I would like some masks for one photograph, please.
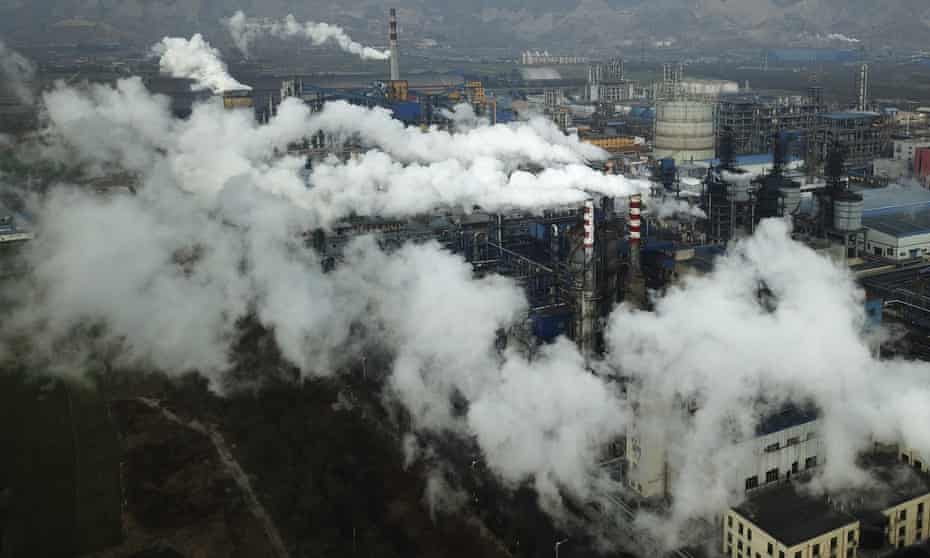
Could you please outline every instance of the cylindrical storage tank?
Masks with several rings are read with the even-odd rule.
[[[801,200],[801,189],[798,187],[784,187],[780,189],[783,208],[783,215],[791,215],[797,212],[799,208]]]
[[[715,142],[714,131],[714,113],[712,104],[698,101],[661,101],[656,106],[655,157],[660,158],[673,158],[679,163],[695,160],[704,160],[713,159]]]
[[[839,196],[834,200],[834,229],[838,231],[848,232],[860,230],[862,227],[863,200],[861,196],[854,194]]]

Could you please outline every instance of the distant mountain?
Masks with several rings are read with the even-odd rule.
[[[218,20],[238,9],[261,16],[281,16],[292,12],[299,17],[341,24],[361,39],[376,43],[383,42],[387,6],[398,6],[404,37],[429,37],[454,46],[482,45],[584,50],[639,45],[641,41],[672,40],[675,44],[699,47],[727,42],[766,45],[806,44],[810,46],[922,46],[930,39],[930,4],[925,0],[887,0],[879,4],[871,0],[465,0],[397,0],[387,3],[365,0],[348,3],[317,0],[0,0],[0,34],[18,42],[62,42],[77,30],[101,40],[148,43],[168,33],[188,35],[200,30],[218,42],[227,40]]]

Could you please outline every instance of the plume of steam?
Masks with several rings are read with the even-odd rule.
[[[660,219],[665,219],[676,216],[688,216],[700,219],[706,219],[707,215],[701,208],[686,201],[672,198],[664,198],[651,201],[650,205],[650,209],[656,211],[656,216]]]
[[[33,87],[36,71],[34,64],[16,51],[6,46],[4,42],[0,39],[0,79],[0,89],[5,89],[14,96],[17,100],[26,105],[33,105],[35,101]]]
[[[826,39],[830,41],[836,41],[848,43],[853,44],[861,42],[858,38],[851,37],[841,33],[831,33],[826,36]]]
[[[267,126],[211,103],[196,104],[189,120],[173,120],[165,98],[148,94],[138,78],[77,90],[62,84],[46,94],[48,157],[92,170],[125,169],[140,177],[136,196],[98,196],[75,188],[57,187],[34,210],[42,234],[29,251],[34,270],[23,305],[0,323],[5,332],[35,331],[34,343],[51,355],[56,341],[86,323],[103,324],[100,341],[121,347],[121,358],[170,370],[195,369],[221,379],[237,320],[252,314],[272,331],[284,357],[307,374],[331,374],[368,343],[388,348],[393,358],[385,396],[405,406],[417,431],[463,434],[478,443],[490,467],[509,484],[532,482],[551,511],[557,509],[561,492],[585,496],[606,480],[594,464],[600,447],[634,425],[661,433],[675,469],[670,533],[677,534],[695,517],[712,516],[740,497],[742,480],[734,473],[749,457],[737,442],[750,438],[760,414],[787,401],[812,401],[823,411],[827,482],[839,485],[863,481],[853,457],[873,439],[897,440],[930,455],[928,366],[875,359],[864,342],[862,298],[848,272],[792,240],[786,223],[765,221],[753,238],[738,243],[709,276],[690,278],[656,301],[652,314],[621,306],[610,316],[608,366],[631,380],[628,403],[601,372],[591,372],[575,347],[563,339],[532,356],[495,348],[496,335],[524,319],[529,304],[516,282],[496,275],[475,279],[471,266],[434,243],[405,245],[388,254],[370,237],[352,242],[341,266],[324,274],[316,254],[304,247],[301,233],[353,213],[412,215],[436,206],[538,209],[579,201],[586,191],[626,197],[646,184],[596,173],[582,163],[603,153],[536,121],[505,126],[478,126],[456,133],[405,129],[383,112],[334,103],[315,115],[297,100],[287,99]],[[352,162],[329,160],[313,169],[308,187],[298,174],[304,160],[275,154],[291,143],[319,130],[360,138],[373,149]],[[758,303],[760,280],[773,292],[774,309]],[[699,402],[695,415],[681,412],[682,400]],[[535,174],[518,169],[529,162],[547,167]],[[451,401],[465,400],[464,412]]]
[[[193,81],[192,90],[210,90],[216,93],[229,90],[252,89],[240,83],[230,76],[226,64],[222,61],[219,51],[213,47],[198,32],[189,39],[171,37],[166,37],[150,49],[153,55],[159,57],[160,72],[178,78],[186,78]]]
[[[241,11],[237,11],[234,15],[224,21],[233,38],[234,42],[243,55],[248,56],[251,44],[260,37],[269,36],[285,39],[297,37],[309,40],[316,46],[333,41],[342,51],[355,55],[364,60],[387,60],[390,56],[390,51],[383,51],[357,43],[339,26],[322,22],[298,22],[294,16],[290,15],[279,21],[260,20],[249,18]]]
[[[788,402],[813,402],[822,410],[823,434],[826,449],[824,482],[831,487],[852,486],[865,481],[866,475],[855,466],[855,455],[876,440],[900,440],[926,453],[930,448],[930,436],[924,428],[914,426],[930,418],[930,410],[914,402],[930,397],[927,365],[901,361],[885,361],[874,358],[863,336],[864,314],[863,297],[848,271],[790,238],[790,227],[782,220],[765,220],[752,238],[737,244],[709,275],[690,279],[657,301],[655,312],[641,312],[622,307],[610,317],[610,361],[637,379],[633,395],[643,410],[638,419],[665,432],[670,463],[678,464],[672,507],[673,529],[664,532],[680,533],[690,519],[710,516],[741,499],[743,478],[740,465],[752,461],[737,442],[752,438],[760,417]],[[775,309],[767,309],[757,298],[760,279],[775,294]],[[698,401],[698,409],[693,417],[681,411],[681,401]]]

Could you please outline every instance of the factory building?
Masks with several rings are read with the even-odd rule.
[[[588,100],[593,103],[615,104],[631,100],[636,96],[636,83],[626,80],[624,76],[624,60],[617,58],[604,63],[595,63],[588,66],[588,71],[586,91]]]
[[[228,110],[245,109],[254,109],[254,99],[252,91],[248,89],[242,89],[240,90],[227,90],[222,93],[223,103],[224,108]]]
[[[584,64],[588,62],[588,58],[576,56],[552,55],[547,51],[522,51],[520,60],[522,65],[561,65]]]
[[[729,510],[723,523],[723,553],[732,558],[762,556],[784,558],[847,558],[887,556],[896,550],[927,541],[930,516],[930,478],[922,471],[898,460],[896,454],[879,450],[861,457],[859,464],[878,482],[860,489],[834,494],[818,495],[798,483],[780,482],[751,493],[743,504]]]
[[[773,139],[779,132],[791,132],[794,136],[792,155],[803,157],[807,144],[807,139],[814,127],[817,113],[823,109],[822,90],[814,89],[806,95],[768,94],[761,93],[725,95],[719,99],[717,114],[718,143],[723,130],[729,129],[733,134],[735,153],[739,155],[771,152],[773,148]]]
[[[836,112],[817,114],[815,128],[812,140],[812,149],[818,160],[824,161],[831,147],[837,144],[841,145],[845,151],[847,169],[858,170],[870,167],[874,159],[882,157],[890,146],[890,128],[886,119],[881,114],[873,112],[851,112]]]
[[[877,210],[863,213],[862,224],[868,231],[865,251],[872,255],[896,261],[904,261],[930,258],[930,204],[921,208],[908,207]]]
[[[761,490],[741,505],[729,511],[723,523],[723,554],[730,558],[857,558],[857,548],[861,537],[859,521],[851,514],[835,509],[824,499],[802,493],[792,483],[782,483],[777,486]]]

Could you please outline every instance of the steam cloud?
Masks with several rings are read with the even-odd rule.
[[[0,39],[0,85],[0,89],[8,90],[17,100],[26,105],[33,105],[35,101],[33,87],[36,71],[34,64],[16,51],[6,46],[4,42]]]
[[[620,306],[609,319],[608,360],[591,372],[573,344],[563,339],[532,354],[495,348],[497,333],[523,321],[528,303],[516,282],[502,277],[474,278],[471,266],[434,243],[408,244],[388,254],[370,236],[351,242],[338,268],[324,274],[317,255],[303,245],[302,233],[354,214],[413,215],[435,207],[537,210],[583,200],[591,191],[620,197],[646,190],[647,184],[595,172],[583,164],[604,154],[540,120],[493,127],[466,118],[458,133],[406,129],[384,112],[331,102],[317,115],[297,100],[287,99],[267,126],[257,126],[250,112],[226,111],[214,103],[196,103],[189,120],[174,120],[165,97],[149,94],[138,77],[79,90],[62,84],[43,96],[48,122],[45,156],[98,175],[120,169],[138,177],[137,194],[101,196],[75,187],[56,186],[34,210],[41,233],[28,252],[34,269],[20,306],[0,323],[0,337],[29,330],[38,355],[60,355],[60,341],[89,324],[103,324],[93,349],[115,351],[122,363],[147,365],[171,371],[199,370],[221,384],[238,320],[252,314],[271,330],[284,356],[306,375],[330,375],[374,343],[394,355],[386,395],[408,408],[417,432],[458,433],[476,439],[490,467],[507,483],[533,482],[546,508],[557,511],[563,492],[584,498],[609,481],[595,464],[602,445],[637,427],[661,432],[676,468],[671,515],[662,544],[678,545],[690,519],[710,516],[740,498],[742,480],[733,471],[742,458],[738,442],[750,438],[758,417],[787,400],[814,402],[823,410],[827,481],[839,486],[862,482],[864,474],[853,466],[854,453],[875,439],[898,440],[930,455],[928,366],[873,358],[863,331],[862,297],[848,272],[792,240],[785,222],[765,221],[753,238],[737,243],[709,275],[685,280],[657,302],[654,314]],[[332,158],[314,167],[306,184],[299,174],[305,160],[276,153],[316,131],[363,142],[371,150],[348,163]],[[198,37],[161,42],[163,56],[174,49],[215,52]],[[756,296],[761,280],[775,293],[774,309],[759,304]],[[629,378],[629,396],[621,396],[610,376]],[[699,403],[695,415],[680,412],[683,399]],[[536,175],[519,169],[530,163],[547,167]],[[455,397],[469,402],[465,413],[452,409]]]
[[[851,37],[841,33],[831,33],[826,36],[826,40],[831,40],[849,43],[855,44],[861,42],[859,39]]]
[[[259,37],[270,36],[285,39],[299,37],[309,40],[316,46],[332,41],[343,51],[357,56],[364,60],[387,60],[390,56],[390,51],[383,51],[357,43],[339,26],[322,22],[298,22],[294,16],[290,15],[279,21],[260,20],[249,18],[241,11],[237,11],[233,16],[224,21],[232,36],[237,48],[247,57],[250,47]]]
[[[159,57],[160,72],[178,78],[186,78],[194,81],[193,90],[210,90],[216,93],[229,90],[246,90],[252,88],[240,83],[230,76],[226,65],[221,58],[218,50],[214,48],[199,34],[195,34],[190,39],[167,37],[152,47],[151,51],[153,55]]]

